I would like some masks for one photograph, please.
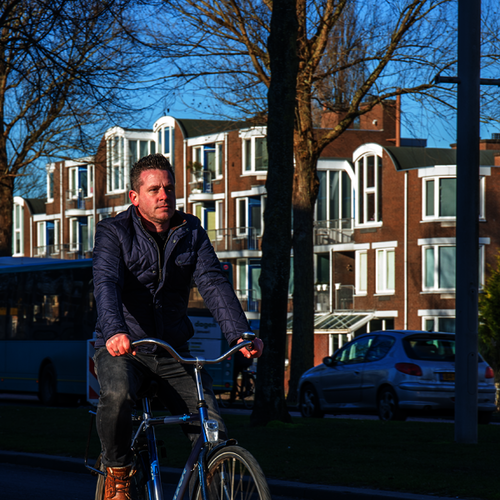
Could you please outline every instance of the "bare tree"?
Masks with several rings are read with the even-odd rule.
[[[325,147],[337,138],[361,115],[370,111],[375,106],[401,95],[407,95],[444,113],[453,112],[453,89],[436,86],[433,80],[437,74],[454,74],[456,67],[456,0],[451,0],[297,0],[299,70],[296,82],[295,133],[295,166],[293,196],[294,302],[292,370],[289,397],[295,401],[298,377],[313,364],[314,312],[313,216],[319,185],[316,169],[318,158]],[[211,92],[213,97],[231,110],[232,118],[244,115],[267,115],[266,91],[272,83],[271,55],[266,44],[270,31],[271,14],[274,3],[270,0],[164,0],[164,11],[168,24],[165,60],[172,63],[172,82],[175,87],[181,82]],[[317,108],[338,111],[340,118],[334,128],[318,133],[314,127],[314,112]],[[273,232],[276,228],[266,224],[265,230]],[[263,303],[271,298],[263,295]]]
[[[142,69],[147,63],[147,56],[137,44],[138,21],[131,15],[136,3],[129,0],[8,0],[3,2],[0,18],[0,255],[11,255],[13,193],[17,176],[27,176],[40,166],[41,160],[94,150],[96,137],[105,123],[131,112],[128,97],[137,87]]]

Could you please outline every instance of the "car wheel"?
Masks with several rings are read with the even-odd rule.
[[[303,417],[310,418],[320,418],[324,416],[324,412],[322,411],[319,403],[319,399],[316,391],[313,386],[308,384],[301,389],[300,396],[300,410]]]
[[[377,405],[378,413],[380,420],[387,421],[395,420],[402,421],[406,420],[407,416],[399,407],[398,402],[397,396],[394,390],[390,387],[383,387],[379,392],[377,401]]]
[[[478,412],[478,424],[485,425],[490,423],[492,417],[492,413],[494,412],[488,411],[480,411],[482,412]]]

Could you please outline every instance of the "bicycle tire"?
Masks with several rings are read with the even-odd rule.
[[[255,384],[255,380],[252,374],[247,374],[245,382],[242,381],[241,396],[242,401],[245,408],[249,409],[253,408],[254,404]]]
[[[230,404],[229,400],[224,399],[224,396],[228,393],[219,393],[217,399],[218,405],[223,408],[226,408],[230,406]]]
[[[238,446],[228,446],[219,450],[208,459],[207,476],[207,500],[234,500],[243,498],[247,500],[272,500],[264,473],[255,458],[246,450]],[[202,500],[200,486],[197,484],[193,499]]]
[[[145,457],[141,457],[141,454],[136,456],[135,474],[132,476],[130,488],[130,496],[132,500],[149,500],[149,496],[146,482],[148,481],[149,473],[144,462]],[[105,493],[105,476],[99,473],[97,480],[95,495],[95,500],[103,500]],[[106,469],[101,460],[102,455],[101,453],[96,461],[95,468],[105,472]]]

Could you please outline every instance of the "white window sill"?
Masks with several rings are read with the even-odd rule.
[[[127,192],[127,190],[123,189],[125,190],[119,190],[106,192],[106,195],[112,195],[123,194]]]
[[[456,217],[424,217],[420,222],[422,223],[433,222],[456,222]]]
[[[241,175],[244,176],[248,177],[251,176],[267,176],[268,171],[266,170],[262,170],[264,171],[243,171]]]
[[[358,223],[355,224],[354,229],[359,229],[376,228],[384,226],[382,221],[379,222],[374,222],[366,223],[362,224]]]

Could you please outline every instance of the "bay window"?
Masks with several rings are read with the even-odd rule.
[[[368,154],[356,160],[355,167],[355,171],[357,179],[358,193],[356,223],[360,225],[379,225],[382,220],[382,158],[376,155]]]

